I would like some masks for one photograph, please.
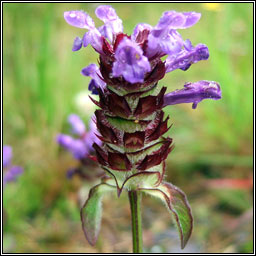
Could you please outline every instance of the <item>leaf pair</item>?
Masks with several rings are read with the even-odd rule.
[[[144,188],[138,189],[141,191],[158,198],[166,205],[172,215],[177,228],[179,232],[181,243],[181,248],[184,248],[191,234],[193,226],[193,220],[191,210],[185,194],[178,188],[170,183],[164,182],[157,187],[153,188]],[[102,199],[104,195],[111,192],[115,192],[116,190],[115,186],[104,183],[97,185],[90,190],[89,196],[82,209],[81,208],[81,213],[82,225],[84,233],[88,241],[91,245],[95,245],[100,230],[102,213]]]

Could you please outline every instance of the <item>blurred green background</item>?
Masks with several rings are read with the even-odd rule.
[[[80,69],[97,60],[97,55],[90,46],[78,52],[71,52],[73,40],[76,36],[82,36],[85,31],[70,26],[63,20],[63,11],[84,9],[95,21],[97,26],[102,25],[93,12],[99,4],[93,3],[3,3],[3,10],[3,98],[3,126],[4,144],[12,145],[14,153],[13,163],[23,166],[25,171],[16,183],[8,184],[3,195],[5,212],[4,235],[4,252],[29,253],[52,253],[131,252],[129,204],[125,194],[118,200],[105,199],[102,229],[97,245],[93,247],[89,246],[82,233],[79,212],[79,204],[87,198],[88,189],[94,184],[76,179],[66,180],[66,169],[77,164],[67,152],[60,150],[54,139],[59,132],[69,132],[66,120],[69,113],[78,113],[86,122],[95,110],[87,96],[88,79],[80,75]],[[253,3],[142,3],[120,3],[112,5],[116,10],[124,25],[124,32],[131,34],[136,23],[148,23],[154,26],[164,11],[169,10],[202,12],[202,17],[199,23],[189,29],[180,31],[184,39],[189,38],[193,44],[204,43],[209,47],[210,59],[195,64],[186,72],[179,70],[167,74],[160,84],[168,87],[168,92],[182,87],[186,81],[213,80],[221,84],[223,98],[219,101],[208,100],[201,102],[196,110],[192,110],[190,104],[171,106],[165,109],[174,125],[169,132],[175,143],[175,149],[169,156],[167,162],[166,179],[181,188],[187,195],[192,207],[195,221],[193,234],[186,248],[182,252],[179,248],[178,238],[170,217],[165,208],[160,206],[158,201],[145,197],[143,201],[144,252],[239,253],[248,253],[253,251],[252,217],[253,120]]]

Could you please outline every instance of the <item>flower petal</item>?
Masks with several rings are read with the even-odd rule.
[[[200,20],[201,16],[201,14],[200,13],[192,12],[184,12],[183,14],[186,18],[185,24],[181,27],[178,28],[183,29],[185,29],[194,25]]]
[[[100,29],[100,31],[102,35],[110,40],[110,42],[113,42],[114,35],[122,32],[123,30],[122,21],[117,15],[114,9],[110,6],[106,5],[104,5],[97,7],[97,9],[95,11],[96,16],[100,19],[105,23]]]
[[[11,182],[16,181],[17,177],[21,175],[23,172],[23,168],[19,166],[12,166],[8,171],[4,173],[3,180],[3,186],[7,185],[5,184]]]
[[[158,23],[156,27],[157,29],[161,29],[165,28],[170,29],[176,29],[181,27],[186,21],[186,20],[185,16],[181,13],[174,11],[167,11],[165,12],[164,12]]]
[[[117,15],[114,9],[110,6],[106,5],[101,5],[103,6],[99,6],[95,11],[96,16],[100,19],[106,24],[104,25],[110,26],[112,29],[113,33],[119,33],[123,31],[122,21]]]
[[[138,38],[141,33],[145,30],[149,32],[152,30],[152,26],[148,24],[142,23],[138,24],[137,24],[134,30],[132,36],[131,34],[131,38],[132,40],[138,42],[143,41],[145,40],[141,40],[140,38]]]
[[[90,121],[89,125],[90,129],[88,133],[86,135],[84,139],[85,143],[86,142],[88,150],[93,151],[94,151],[93,147],[93,143],[96,143],[101,146],[102,145],[102,141],[98,138],[96,134],[97,134],[97,127],[95,123],[95,121],[94,119],[96,118],[94,114]]]
[[[90,30],[90,29],[94,29],[95,27],[94,23],[91,17],[86,13],[82,11],[66,11],[68,12],[64,12],[64,18],[68,24],[79,28],[82,28]]]
[[[164,12],[157,25],[157,28],[169,27],[167,28],[171,29],[184,29],[188,28],[192,26],[198,22],[201,16],[201,14],[200,13],[192,12],[182,12],[170,11],[166,11],[168,12]]]
[[[75,139],[68,135],[63,134],[59,134],[57,137],[57,141],[60,145],[73,154],[74,158],[78,159],[82,159],[87,157],[89,153],[89,151],[87,147],[87,144],[83,141],[79,139]]]
[[[193,103],[192,108],[194,109],[196,108],[198,103],[205,99],[212,99],[217,100],[221,99],[221,91],[220,86],[217,82],[202,80],[204,81],[200,81],[193,83],[189,83],[185,84],[183,89],[174,91],[165,95],[164,98],[164,106],[185,103]]]
[[[92,94],[94,95],[98,95],[99,94],[98,91],[99,86],[94,79],[90,79],[92,80],[90,81],[88,86],[88,90],[91,91]]]
[[[64,148],[69,149],[71,147],[73,140],[73,138],[71,136],[63,134],[59,134],[56,139],[57,143],[64,147]]]
[[[74,41],[72,51],[77,51],[81,49],[83,42],[83,41],[80,37],[76,37]]]
[[[182,48],[184,42],[181,36],[175,29],[171,29],[164,27],[160,29],[153,29],[150,33],[148,37],[148,42],[147,55],[151,57],[155,55],[155,54],[159,54],[161,56],[168,54],[176,54],[180,52]]]
[[[151,68],[148,59],[143,55],[143,51],[142,50],[136,43],[125,37],[120,43],[117,48],[116,50],[115,57],[116,59],[113,65],[113,74],[112,74],[114,77],[123,76],[125,80],[131,83],[143,82],[145,74],[150,71]]]
[[[104,25],[100,27],[99,26],[98,30],[103,37],[109,39],[111,43],[113,40],[113,31],[111,27],[106,25]]]
[[[97,92],[97,88],[105,89],[106,83],[99,77],[101,77],[101,73],[97,65],[95,64],[91,64],[86,67],[82,69],[81,74],[85,76],[91,77],[92,79],[89,85],[89,90],[92,91],[93,94],[99,94],[95,92]]]
[[[115,11],[111,6],[107,5],[100,5],[102,6],[98,6],[95,11],[96,16],[100,19],[105,23],[110,21],[114,21],[119,18],[118,17]]]
[[[185,49],[179,52],[178,54],[174,55],[170,55],[166,60],[165,67],[166,65],[166,73],[174,70],[177,69],[187,70],[191,65],[192,64],[197,62],[201,60],[207,60],[209,56],[209,51],[206,45],[202,44],[198,44],[196,47],[192,47],[187,41],[185,46],[184,44]]]
[[[70,114],[68,118],[68,122],[69,122],[72,128],[72,132],[77,135],[81,136],[85,134],[86,128],[84,122],[81,120],[79,116],[75,114]]]
[[[147,56],[151,57],[157,54],[161,55],[170,54],[177,54],[182,49],[183,43],[182,38],[176,30],[177,29],[184,29],[192,26],[201,18],[201,13],[189,12],[182,13],[174,11],[168,11],[164,12],[158,23],[151,31],[148,37],[148,43]]]
[[[3,147],[3,168],[4,168],[8,167],[11,163],[12,155],[12,147],[10,146],[6,145],[4,146]]]
[[[99,31],[95,28],[94,28],[84,34],[83,41],[83,46],[86,47],[90,44],[91,44],[94,49],[99,53],[103,53],[102,49],[103,43],[103,39]]]

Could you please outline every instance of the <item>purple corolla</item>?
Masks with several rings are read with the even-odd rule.
[[[81,121],[80,117],[74,114],[70,114],[68,118],[68,122],[70,123],[71,127],[71,131],[76,137],[71,136],[66,134],[59,134],[57,137],[57,141],[60,145],[73,154],[74,158],[81,160],[88,158],[89,156],[92,152],[93,151],[92,144],[96,141],[100,142],[98,138],[95,134],[97,130],[94,122],[91,118],[90,125],[90,130],[86,132],[86,127],[82,120]]]
[[[164,12],[156,26],[154,26],[144,23],[137,24],[131,36],[123,34],[123,28],[122,21],[117,15],[115,10],[110,5],[99,5],[95,11],[96,16],[105,24],[97,28],[91,17],[86,13],[82,11],[70,11],[64,13],[64,17],[67,23],[76,27],[88,30],[82,38],[76,37],[73,47],[73,51],[79,50],[82,46],[86,47],[90,44],[100,55],[100,60],[103,65],[99,68],[96,64],[92,64],[82,69],[81,74],[92,78],[89,84],[89,90],[94,94],[98,94],[98,90],[104,91],[108,84],[123,83],[124,80],[129,84],[141,84],[159,80],[163,78],[164,74],[178,69],[185,71],[193,64],[199,61],[209,59],[209,51],[207,46],[203,44],[198,44],[194,47],[189,39],[184,40],[178,31],[192,27],[199,21],[201,14],[194,12],[182,12],[170,11]],[[194,95],[188,93],[187,98],[191,95],[191,99],[185,102],[198,102],[208,97],[201,97],[199,101],[194,99]],[[167,95],[166,99],[173,95],[177,95],[176,91]],[[160,59],[167,54],[165,62]],[[171,103],[178,102],[180,100],[176,100]],[[194,84],[201,84],[200,80],[199,82]]]
[[[185,103],[193,103],[192,108],[194,109],[196,108],[198,103],[205,99],[210,99],[217,100],[221,99],[221,92],[220,87],[218,83],[213,81],[208,81],[202,80],[204,81],[200,81],[193,83],[189,83],[185,84],[183,89],[177,90],[167,94],[164,97],[164,106]]]

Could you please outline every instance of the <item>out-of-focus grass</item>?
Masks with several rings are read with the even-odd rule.
[[[93,12],[98,4],[88,3],[61,4],[51,3],[4,3],[3,8],[3,54],[4,74],[3,81],[4,143],[13,146],[15,163],[24,166],[25,172],[18,182],[7,187],[4,196],[4,204],[8,217],[4,230],[9,234],[13,234],[16,242],[12,243],[10,251],[23,252],[32,252],[59,251],[56,247],[68,241],[61,241],[67,232],[59,232],[60,241],[56,237],[60,228],[69,229],[73,222],[79,223],[79,214],[76,202],[76,192],[82,183],[66,181],[65,170],[76,163],[67,155],[59,155],[55,137],[58,132],[67,131],[66,118],[69,113],[78,111],[74,103],[75,96],[82,90],[87,90],[89,79],[80,75],[80,70],[90,63],[96,62],[97,54],[89,47],[75,53],[71,51],[73,40],[76,36],[82,36],[85,31],[67,25],[63,18],[63,11],[75,9],[84,9],[95,19],[96,25],[102,25]],[[169,157],[167,174],[176,185],[188,184],[187,194],[189,195],[189,182],[196,182],[197,174],[207,178],[216,177],[246,177],[250,174],[252,165],[253,93],[252,71],[253,51],[253,36],[252,29],[253,5],[248,3],[244,4],[232,4],[148,3],[112,3],[123,23],[126,33],[130,34],[137,23],[148,23],[155,26],[163,11],[174,9],[178,11],[197,11],[203,13],[199,23],[190,29],[180,31],[184,39],[189,38],[193,44],[204,43],[209,47],[210,59],[195,64],[186,72],[179,70],[167,74],[160,84],[168,87],[168,91],[181,88],[185,82],[201,80],[215,80],[221,84],[223,99],[219,101],[206,101],[199,103],[198,110],[193,110],[187,105],[179,105],[166,108],[174,127],[168,133],[175,140],[176,148]],[[206,202],[195,202],[196,208],[212,202],[206,198]],[[52,226],[56,225],[57,231],[48,239]],[[240,246],[248,252],[251,248],[249,243]],[[88,111],[82,117],[87,121],[92,113]],[[242,208],[241,212],[249,207],[246,203]],[[205,232],[209,233],[213,227],[209,227]],[[81,253],[84,245],[78,246]],[[25,237],[22,233],[26,228]],[[45,248],[51,243],[50,249]],[[32,237],[27,240],[27,235]],[[220,202],[224,198],[220,196]],[[211,251],[211,247],[205,250]]]

